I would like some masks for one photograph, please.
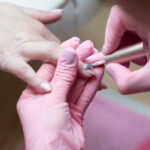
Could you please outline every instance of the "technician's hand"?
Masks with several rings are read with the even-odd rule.
[[[108,21],[106,28],[105,41],[104,45],[103,50],[102,52],[105,54],[109,54],[113,52],[118,48],[129,45],[141,41],[141,40],[147,42],[149,48],[150,46],[150,29],[146,27],[139,23],[128,15],[125,11],[118,6],[117,5],[112,7]],[[128,68],[123,65],[115,63],[111,63],[106,66],[106,69],[109,74],[115,81],[118,88],[121,93],[126,94],[135,93],[139,92],[150,91],[150,82],[149,78],[150,74],[150,61],[147,62],[146,56],[137,60],[133,61],[135,63],[144,66],[140,69],[132,72]]]
[[[84,113],[88,105],[93,98],[96,92],[99,87],[103,73],[103,68],[95,68],[95,76],[88,80],[83,78],[77,75],[77,62],[78,64],[77,55],[83,61],[92,54],[96,53],[98,52],[88,45],[92,42],[86,41],[77,47],[76,52],[71,48],[64,51],[60,57],[56,70],[54,66],[50,64],[45,64],[38,70],[38,75],[46,80],[51,83],[52,87],[52,93],[40,94],[28,87],[24,90],[17,104],[17,108],[23,129],[25,140],[26,149],[29,150],[80,150],[84,149],[84,139],[82,127],[82,121]],[[70,40],[62,44],[73,46],[71,40]]]

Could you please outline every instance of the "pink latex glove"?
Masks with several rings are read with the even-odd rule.
[[[25,139],[26,150],[80,150],[84,149],[84,139],[82,127],[82,121],[85,110],[90,102],[93,98],[96,92],[99,87],[100,83],[103,73],[103,68],[95,68],[95,75],[90,79],[85,79],[77,75],[77,56],[75,52],[72,48],[76,49],[79,58],[83,61],[92,54],[97,52],[93,48],[91,41],[86,41],[80,45],[79,41],[77,42],[72,42],[72,39],[62,44],[64,47],[69,45],[70,48],[62,53],[59,60],[56,69],[56,71],[54,66],[50,64],[45,64],[38,70],[38,75],[46,80],[51,83],[52,87],[52,92],[44,94],[36,93],[32,88],[28,87],[24,90],[17,104],[17,110],[20,118],[24,133]]]
[[[142,40],[147,42],[149,48],[150,46],[150,29],[139,23],[130,16],[122,9],[118,6],[116,5],[112,7],[108,21],[106,29],[105,40],[104,46],[102,52],[105,54],[109,54],[113,52],[118,48],[132,44],[138,42]],[[115,81],[118,88],[121,93],[126,94],[135,93],[139,92],[150,91],[150,82],[149,78],[150,74],[150,61],[147,62],[147,59],[144,57],[133,62],[137,63],[136,64],[144,66],[140,69],[133,72],[123,65],[115,63],[111,63],[106,66],[106,69],[109,74]]]

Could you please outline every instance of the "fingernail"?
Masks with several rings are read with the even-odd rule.
[[[66,64],[71,64],[75,63],[77,59],[76,60],[76,55],[75,51],[71,48],[69,48],[62,53],[60,61],[64,61],[62,62]]]
[[[85,47],[85,48],[89,49],[93,49],[94,45],[93,47],[93,42],[89,40],[87,40],[84,42],[83,43]]]
[[[63,13],[64,10],[62,9],[55,9],[50,12],[54,13]]]
[[[95,76],[96,74],[97,73],[93,70],[86,70],[86,73],[90,76]]]
[[[49,83],[45,82],[42,82],[44,83],[40,83],[42,84],[40,85],[43,90],[47,92],[50,92],[51,91],[51,87]]]
[[[69,40],[72,40],[78,42],[81,40],[77,37],[73,37]]]

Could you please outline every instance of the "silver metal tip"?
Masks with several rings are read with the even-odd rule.
[[[104,59],[99,61],[98,61],[92,64],[85,64],[84,69],[90,69],[90,68],[98,66],[103,65],[106,63]]]
[[[86,69],[86,70],[91,68],[92,66],[92,64],[85,64],[84,69]]]

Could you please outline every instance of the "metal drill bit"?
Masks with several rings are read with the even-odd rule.
[[[103,59],[92,64],[87,64],[83,67],[86,69],[90,69],[90,68],[105,64],[112,62],[119,63],[129,62],[129,61],[146,56],[148,58],[149,58],[149,54],[150,55],[148,47],[146,43],[144,42],[139,42],[141,43],[137,43],[131,46],[126,47],[119,50],[109,55],[105,55]]]
[[[105,60],[103,60],[105,59],[101,60],[92,64],[85,64],[84,68],[86,69],[90,69],[90,68],[94,67],[105,64]]]

